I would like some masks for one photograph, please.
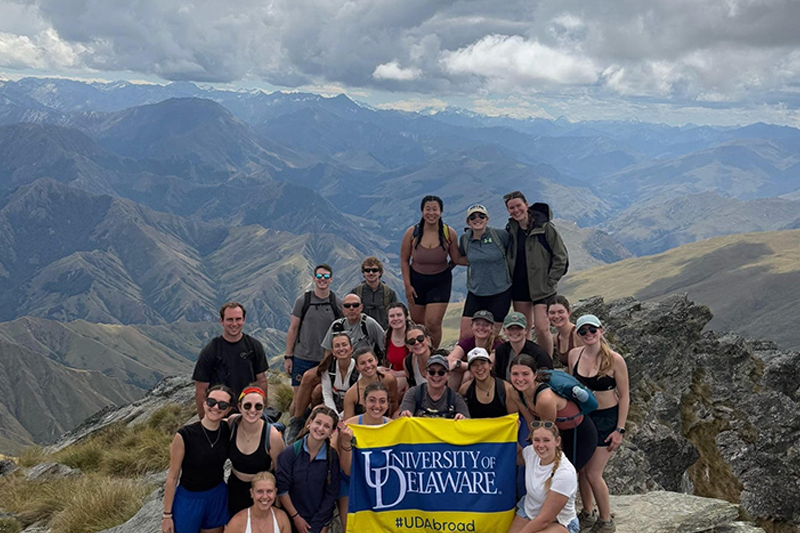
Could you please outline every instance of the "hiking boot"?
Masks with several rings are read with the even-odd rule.
[[[599,518],[595,522],[590,531],[590,533],[614,533],[616,530],[616,526],[613,517],[610,521],[605,521]]]
[[[298,434],[303,430],[304,424],[304,419],[297,417],[292,417],[289,422],[289,425],[286,431],[285,436],[286,441],[287,445],[293,444],[297,439]]]
[[[579,521],[580,531],[586,531],[590,529],[595,523],[597,519],[596,511],[592,511],[592,513],[588,513],[584,508],[578,513],[577,517]]]

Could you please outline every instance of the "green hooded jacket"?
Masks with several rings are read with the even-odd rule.
[[[568,263],[568,251],[558,232],[552,223],[552,212],[548,204],[540,203],[534,203],[529,209],[529,227],[525,244],[529,290],[531,301],[541,300],[555,295],[557,290],[557,284],[566,271]],[[517,258],[517,239],[519,226],[518,222],[510,218],[506,228],[510,235],[512,242],[507,257],[509,270],[513,273]],[[538,234],[543,234],[552,251],[552,256],[548,251],[539,241]]]

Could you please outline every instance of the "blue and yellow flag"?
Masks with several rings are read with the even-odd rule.
[[[386,531],[395,533],[426,532],[507,532],[514,517],[516,459],[517,415],[510,415],[502,418],[452,421],[430,418],[401,418],[383,426],[351,426],[355,437],[347,526],[347,531],[357,533]]]

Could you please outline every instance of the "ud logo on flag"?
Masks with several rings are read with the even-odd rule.
[[[351,426],[355,437],[347,528],[350,532],[379,531],[455,531],[506,532],[514,517],[517,417],[512,415],[497,419],[467,420],[456,421],[440,419],[404,418],[383,426]]]

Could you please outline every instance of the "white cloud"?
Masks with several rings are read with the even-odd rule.
[[[434,111],[441,111],[448,107],[447,102],[437,98],[428,99],[418,98],[412,98],[408,99],[383,103],[374,106],[380,109],[392,109],[409,112]]]
[[[20,35],[4,32],[0,32],[0,66],[18,69],[30,68],[45,69],[68,69],[82,66],[82,54],[87,53],[87,48],[79,44],[71,44],[63,41],[53,29],[49,28],[32,36]]]
[[[596,82],[598,75],[598,69],[589,58],[554,49],[535,41],[528,41],[519,36],[489,35],[477,42],[453,52],[443,52],[441,63],[447,71],[454,74],[474,74],[506,85],[527,84],[533,82],[550,82],[558,84],[590,84]]]
[[[517,97],[513,97],[499,100],[480,99],[474,100],[472,109],[479,113],[494,117],[503,116],[518,119],[538,118],[553,119],[554,117],[537,104]]]
[[[397,61],[392,61],[377,66],[372,74],[373,78],[381,80],[386,80],[409,81],[418,79],[422,74],[421,70],[414,68],[402,68]]]

